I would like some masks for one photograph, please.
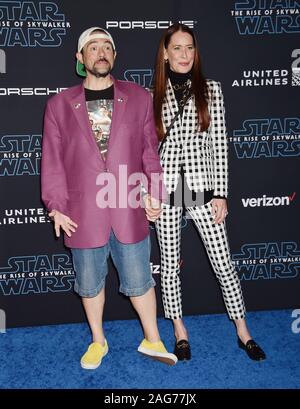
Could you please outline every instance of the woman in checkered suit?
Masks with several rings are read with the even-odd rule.
[[[166,318],[173,319],[176,342],[174,351],[179,360],[191,359],[191,351],[187,332],[182,319],[182,311],[181,288],[179,271],[182,211],[187,211],[194,222],[203,241],[211,263],[222,290],[223,297],[228,314],[236,325],[239,346],[246,351],[250,358],[257,360],[265,359],[265,354],[250,336],[245,320],[245,308],[239,278],[231,262],[225,223],[227,212],[227,140],[224,113],[223,97],[220,83],[205,79],[201,72],[199,51],[193,31],[187,26],[177,23],[167,29],[161,39],[156,62],[154,97],[154,107],[155,119],[160,142],[160,155],[164,173],[164,180],[169,196],[169,202],[162,205],[162,213],[156,224],[161,254],[161,278],[163,302]]]

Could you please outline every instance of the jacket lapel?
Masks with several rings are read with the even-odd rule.
[[[112,147],[115,141],[118,137],[119,132],[118,131],[123,121],[123,116],[125,112],[128,98],[127,94],[122,90],[120,86],[120,82],[112,77],[114,84],[114,99],[112,119],[110,133],[108,149],[107,155],[107,159],[109,158]]]
[[[86,106],[86,102],[84,88],[83,83],[77,87],[74,93],[72,98],[70,100],[72,111],[77,121],[78,125],[82,131],[84,137],[86,138],[102,164],[103,164],[103,160],[93,134],[89,121],[88,114]],[[112,77],[114,84],[114,101],[112,119],[107,156],[106,162],[110,154],[110,151],[114,142],[117,137],[119,128],[122,123],[128,97],[126,93],[121,89],[119,82]]]
[[[99,152],[99,148],[98,147],[90,124],[87,110],[86,103],[84,88],[83,84],[79,85],[70,101],[72,111],[82,132],[83,137],[87,139],[92,148],[95,152],[102,164],[103,160]]]
[[[170,79],[168,79],[166,90],[166,94],[162,109],[163,121],[164,126],[166,131],[177,113],[179,108],[171,83]],[[181,119],[179,115],[175,121],[167,137],[174,140],[178,140],[178,135],[180,135],[180,123]]]
[[[193,114],[193,124],[195,124],[197,120],[197,114],[194,102],[194,96],[192,96],[186,103],[183,109],[182,116],[178,116],[175,121],[170,132],[168,137],[173,140],[177,142],[185,143],[189,139],[194,137],[193,131],[189,133],[188,138],[185,137],[185,142],[182,138],[182,132],[181,121],[189,121],[188,117],[189,119]],[[166,91],[166,95],[162,110],[163,120],[166,130],[178,111],[179,107],[172,87],[170,79],[168,79]]]
[[[166,109],[163,111],[168,111],[172,114],[171,115],[170,119],[172,119],[176,114],[179,108],[175,96],[171,83],[170,79],[168,79],[166,90],[166,96],[163,105]],[[169,121],[166,125],[168,126],[171,121]]]

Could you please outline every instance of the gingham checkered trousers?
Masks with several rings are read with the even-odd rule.
[[[161,150],[161,163],[164,170],[164,180],[168,193],[175,191],[180,175],[180,168],[183,167],[187,184],[190,189],[196,191],[213,190],[214,196],[228,197],[228,151],[224,104],[223,96],[220,83],[207,79],[208,91],[208,104],[211,121],[208,131],[202,132],[197,129],[198,119],[193,96],[185,105],[182,115],[177,118]],[[245,317],[245,307],[239,278],[232,264],[226,229],[225,221],[220,224],[215,224],[212,213],[212,203],[208,202],[202,206],[187,207],[188,212],[195,224],[206,249],[208,256],[221,288],[224,302],[230,319],[239,319]],[[182,317],[182,305],[180,271],[180,254],[182,207],[173,207],[163,203],[161,216],[156,222],[156,227],[161,255],[161,282],[163,303],[166,318],[176,319]],[[174,94],[170,80],[168,80],[165,100],[162,109],[162,116],[165,129],[167,129],[178,109],[178,105]]]

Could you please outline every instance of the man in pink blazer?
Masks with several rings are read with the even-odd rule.
[[[93,341],[81,359],[81,366],[86,369],[96,369],[108,351],[108,345],[103,332],[102,323],[105,279],[107,272],[107,259],[110,254],[119,273],[120,291],[129,297],[141,320],[145,337],[137,351],[172,365],[177,362],[176,356],[167,352],[159,336],[156,319],[155,283],[150,270],[150,244],[148,222],[156,220],[160,214],[160,203],[164,196],[161,167],[157,151],[157,138],[153,118],[151,95],[138,85],[114,79],[110,74],[116,57],[115,44],[110,34],[102,28],[93,27],[84,31],[79,38],[76,57],[78,74],[86,77],[82,84],[68,89],[50,99],[47,104],[44,121],[42,167],[42,198],[54,221],[56,235],[60,236],[60,229],[64,230],[65,244],[71,249],[76,276],[74,290],[81,296],[93,337]],[[140,200],[141,182],[148,193]]]

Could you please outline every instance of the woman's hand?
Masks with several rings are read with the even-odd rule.
[[[218,224],[222,223],[225,219],[228,213],[227,208],[227,200],[225,199],[214,198],[213,200],[212,198],[212,214],[214,217],[214,221],[217,225]]]

